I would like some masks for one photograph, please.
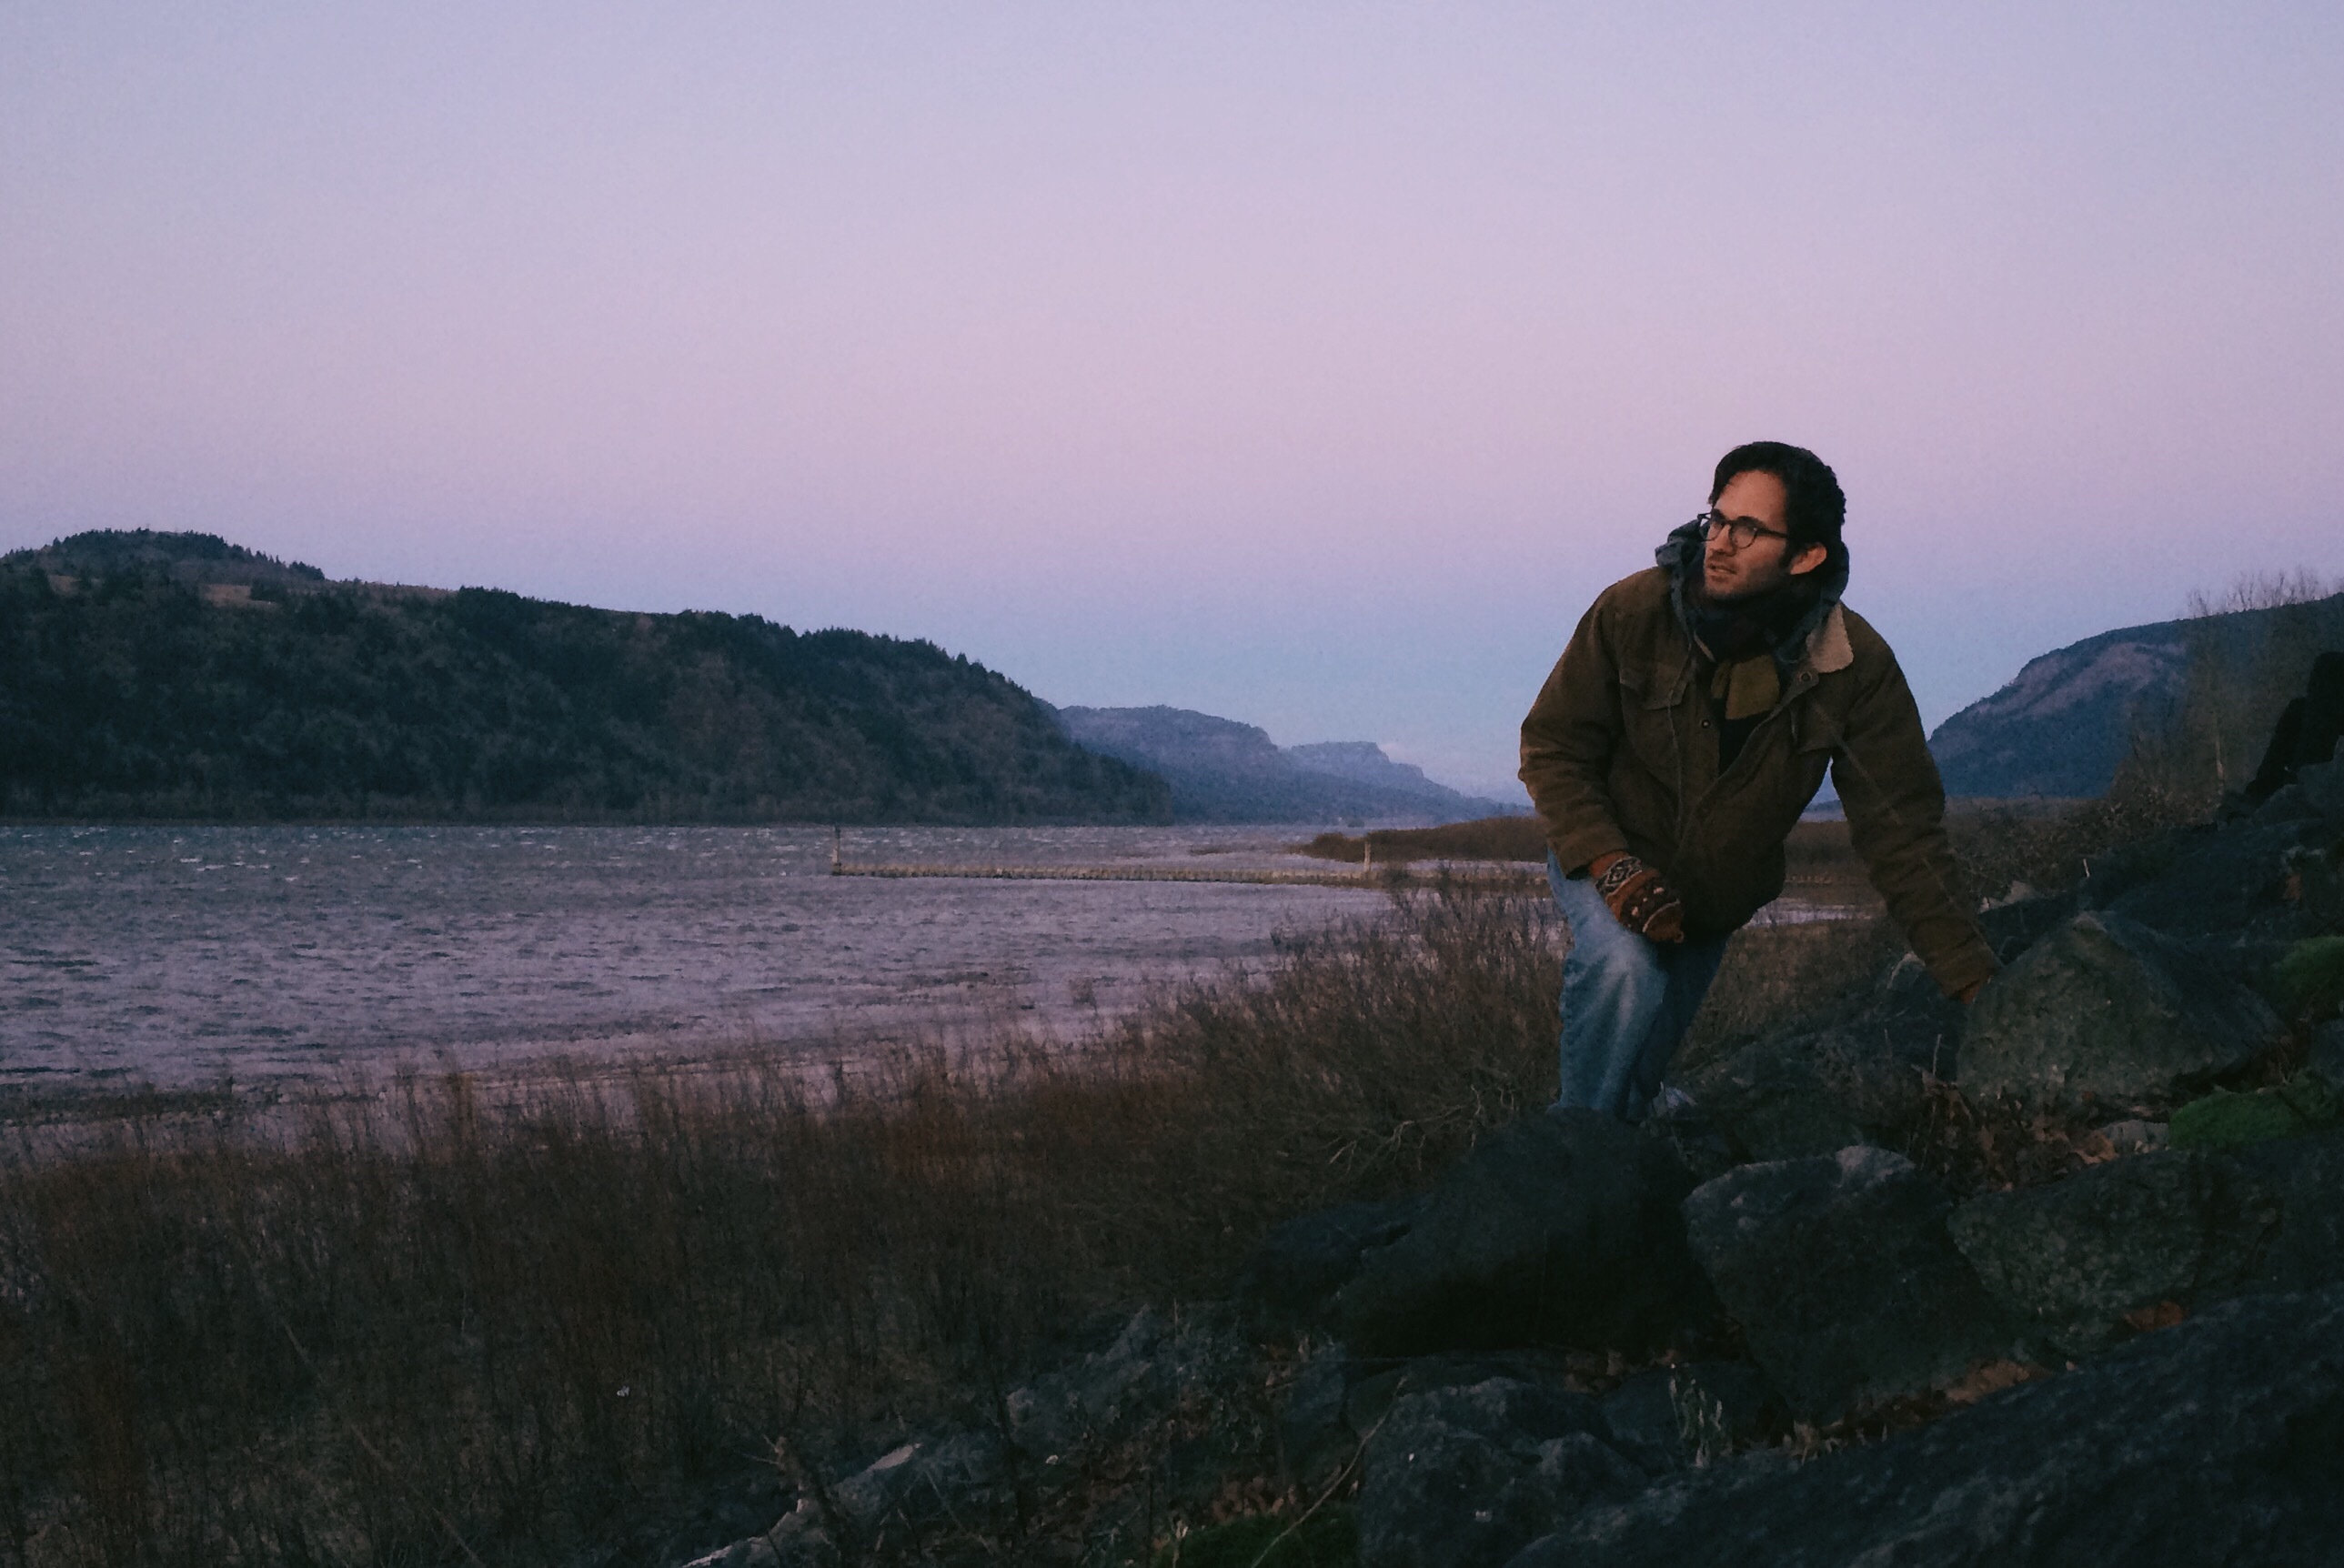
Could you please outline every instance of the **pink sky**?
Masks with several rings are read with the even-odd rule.
[[[202,529],[346,576],[495,586],[613,606],[722,609],[933,638],[1063,703],[1172,703],[1261,723],[1281,743],[1372,737],[1450,781],[1491,789],[1509,777],[1518,717],[1585,602],[1701,505],[1716,454],[1757,435],[1809,443],[1837,466],[1851,497],[1852,602],[1897,645],[1932,724],[2065,641],[2179,612],[2190,590],[2284,567],[2344,575],[2344,15],[2329,5],[1898,7],[1227,6],[123,6],[20,0],[0,14],[0,549],[98,525]]]

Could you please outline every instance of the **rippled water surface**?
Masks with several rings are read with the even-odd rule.
[[[478,1066],[551,1054],[691,1053],[761,1041],[803,1041],[809,1049],[914,1031],[952,1034],[1005,1017],[1071,1034],[1137,1000],[1145,981],[1270,957],[1272,935],[1383,908],[1379,894],[1315,886],[831,877],[831,833],[822,828],[0,827],[0,1081],[66,1085],[131,1081],[182,1086],[376,1071],[439,1056]],[[1283,852],[1306,829],[864,829],[844,835],[851,861],[1317,866]]]

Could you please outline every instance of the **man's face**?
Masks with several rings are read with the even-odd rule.
[[[1829,556],[1822,545],[1805,544],[1793,554],[1785,537],[1788,497],[1784,483],[1773,474],[1753,470],[1734,475],[1719,495],[1712,510],[1729,521],[1748,521],[1763,531],[1749,546],[1736,549],[1727,530],[1705,541],[1703,588],[1712,601],[1731,602],[1769,592],[1796,576],[1817,569]]]

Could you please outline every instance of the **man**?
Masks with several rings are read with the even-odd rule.
[[[1641,1120],[1718,969],[1727,937],[1783,891],[1785,840],[1830,770],[1870,879],[1943,991],[1968,1002],[1997,966],[1960,896],[1943,824],[1944,793],[1909,689],[1886,642],[1839,601],[1848,577],[1844,496],[1834,471],[1811,451],[1775,441],[1738,446],[1716,465],[1708,511],[1670,534],[1651,568],[1607,588],[1583,617],[1521,726],[1521,774],[1548,835],[1550,884],[1571,933],[1561,996],[1561,1105],[1591,1108]]]

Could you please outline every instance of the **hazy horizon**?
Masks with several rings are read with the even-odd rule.
[[[2344,574],[2344,305],[2333,278],[2344,241],[2344,15],[2311,5],[1985,7],[1917,16],[1844,5],[1573,14],[1541,7],[834,8],[145,8],[28,4],[0,27],[0,551],[100,526],[197,530],[349,578],[489,586],[616,608],[722,610],[934,640],[1064,705],[1177,705],[1259,724],[1282,744],[1370,738],[1442,781],[1487,794],[1510,776],[1514,726],[1584,604],[1701,505],[1716,455],[1759,435],[1812,445],[1850,492],[1851,602],[1897,647],[1931,727],[2050,649],[2115,626],[2168,619],[2243,572]]]

